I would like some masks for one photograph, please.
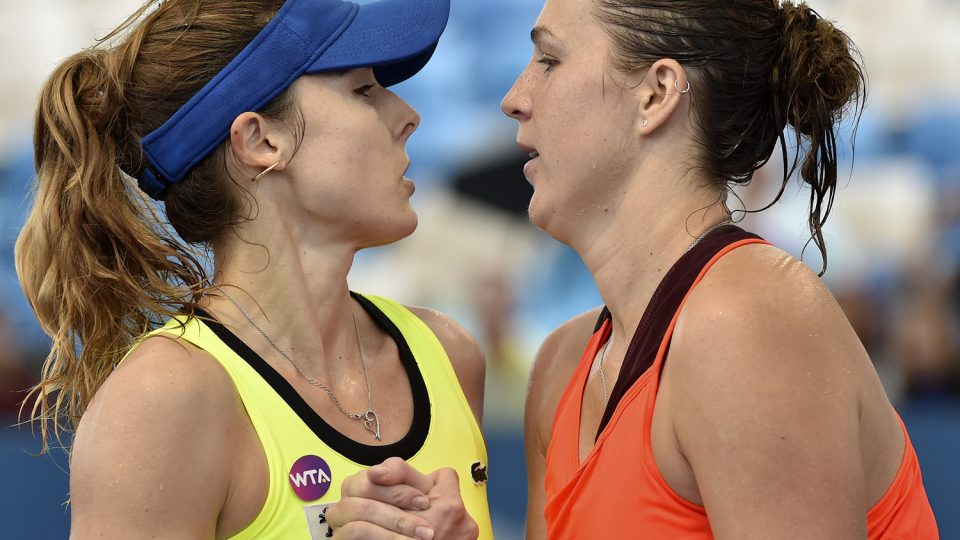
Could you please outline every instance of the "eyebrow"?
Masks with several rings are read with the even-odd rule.
[[[562,45],[562,41],[551,31],[547,28],[543,26],[535,26],[530,33],[530,38],[536,48],[541,48],[542,42],[545,40],[556,42],[557,45]]]

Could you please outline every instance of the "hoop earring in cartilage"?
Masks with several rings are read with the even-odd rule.
[[[679,86],[679,79],[678,79],[674,81],[674,85],[676,89],[681,95],[689,93],[691,89],[691,84],[688,78],[686,81],[686,86],[683,90]]]

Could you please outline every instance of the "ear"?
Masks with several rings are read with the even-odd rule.
[[[290,144],[288,134],[273,122],[254,112],[244,112],[237,116],[231,125],[229,138],[231,151],[236,159],[236,163],[245,169],[249,169],[248,173],[251,178],[268,168],[276,164],[275,171],[284,169],[287,159],[293,153],[287,148]]]
[[[646,135],[651,134],[670,120],[678,110],[688,110],[690,94],[690,81],[683,67],[676,61],[672,59],[661,59],[652,64],[648,69],[634,91],[640,97],[636,125],[637,132]]]

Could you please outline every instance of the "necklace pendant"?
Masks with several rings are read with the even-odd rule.
[[[362,418],[364,427],[373,434],[378,441],[381,440],[380,422],[377,414],[373,410],[369,410],[362,414]]]

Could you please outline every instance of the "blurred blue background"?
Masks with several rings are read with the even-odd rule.
[[[831,264],[825,278],[872,356],[889,395],[903,415],[919,455],[927,489],[945,540],[960,537],[960,333],[960,3],[955,0],[817,0],[809,3],[850,33],[864,55],[870,80],[869,104],[858,133],[855,166],[848,151],[844,152],[845,181],[826,231]],[[407,147],[414,162],[409,174],[419,185],[414,201],[422,222],[417,233],[396,245],[362,253],[349,279],[354,289],[391,296],[408,303],[434,306],[462,321],[486,345],[489,367],[484,428],[490,448],[490,502],[499,539],[521,538],[524,515],[525,487],[521,429],[523,397],[530,360],[543,337],[560,322],[601,302],[592,282],[576,255],[527,223],[523,210],[530,191],[519,172],[522,159],[514,145],[515,124],[499,113],[499,101],[532,54],[528,36],[540,8],[539,0],[453,0],[450,24],[431,64],[417,77],[394,89],[420,111],[423,123]],[[132,0],[39,0],[0,4],[5,30],[0,37],[0,284],[0,538],[66,538],[68,529],[66,456],[62,449],[40,458],[29,455],[40,448],[28,425],[17,427],[16,404],[38,376],[47,345],[18,286],[13,268],[13,245],[29,203],[27,186],[32,175],[31,114],[41,82],[59,60],[105,34],[138,5]],[[799,257],[805,244],[805,191],[791,186],[785,200],[764,213],[747,215],[743,224]],[[751,187],[737,192],[747,209],[763,207],[774,193],[777,170],[762,170]],[[803,260],[818,270],[821,261],[807,248]]]

